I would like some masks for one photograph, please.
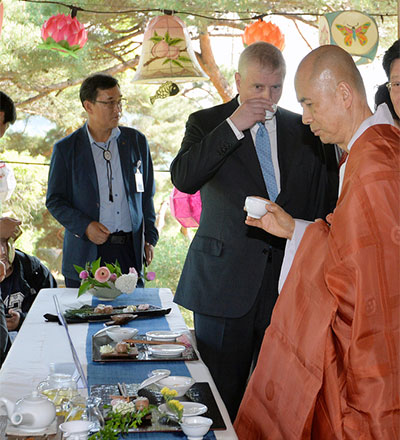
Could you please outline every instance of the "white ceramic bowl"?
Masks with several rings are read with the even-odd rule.
[[[181,397],[185,395],[185,394],[196,381],[191,377],[185,376],[169,376],[156,382],[157,387],[161,390],[162,388],[167,387],[170,389],[173,389],[177,391],[177,397]]]
[[[180,425],[185,435],[189,438],[202,438],[209,430],[213,422],[213,420],[209,418],[200,416],[193,417],[183,417],[182,421]]]
[[[61,423],[59,427],[64,434],[64,438],[66,439],[70,437],[73,439],[79,438],[80,440],[87,439],[89,433],[91,429],[93,429],[94,425],[92,422],[83,420],[78,420],[72,421]]]
[[[114,341],[118,343],[126,339],[130,339],[134,337],[138,332],[138,329],[134,328],[126,327],[114,327],[106,330],[106,334]]]
[[[267,213],[266,204],[269,204],[266,201],[254,196],[247,196],[245,202],[245,207],[248,215],[254,218],[255,218],[259,219]]]

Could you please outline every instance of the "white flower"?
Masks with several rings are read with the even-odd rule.
[[[113,412],[117,412],[123,414],[131,413],[136,411],[135,404],[132,402],[128,402],[130,403],[121,400],[117,401],[115,400],[111,402]]]
[[[128,305],[127,307],[123,308],[122,312],[125,313],[131,313],[135,312],[137,308],[136,305]]]
[[[103,354],[107,354],[112,353],[114,352],[114,348],[109,344],[104,345],[100,346],[100,353]]]
[[[115,282],[115,287],[122,292],[128,294],[132,293],[136,286],[138,278],[136,274],[132,273],[128,273],[130,274],[124,274],[117,278]]]

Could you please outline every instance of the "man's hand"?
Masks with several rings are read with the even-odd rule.
[[[1,218],[0,219],[0,238],[9,240],[8,239],[11,237],[15,239],[18,237],[21,231],[19,227],[21,223],[21,221],[19,220],[7,217],[3,217]]]
[[[154,246],[147,242],[145,242],[144,250],[145,256],[146,265],[149,266],[154,256]]]
[[[6,318],[6,322],[8,331],[13,331],[17,329],[20,321],[20,313],[12,309],[11,309],[7,312],[12,316]]]
[[[265,205],[268,212],[264,216],[258,219],[248,216],[247,215],[245,223],[250,226],[258,227],[273,235],[287,239],[291,239],[294,231],[295,226],[295,222],[293,218],[285,211],[278,205],[270,201],[265,200],[269,203]]]
[[[268,100],[261,98],[253,98],[247,100],[239,106],[236,110],[230,117],[230,119],[238,130],[242,131],[252,127],[255,123],[260,122],[264,123],[265,119],[265,114],[266,110],[273,111],[272,102]]]
[[[107,227],[100,223],[96,221],[92,221],[88,226],[85,232],[90,241],[92,241],[94,244],[99,245],[103,244],[107,241],[108,237],[110,234],[110,232]]]

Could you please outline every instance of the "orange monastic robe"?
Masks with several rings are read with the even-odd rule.
[[[336,208],[329,218],[330,226],[320,220],[307,228],[274,311],[271,324],[266,332],[256,368],[249,383],[234,425],[240,439],[298,440],[303,439],[328,440],[400,440],[400,155],[400,131],[390,125],[381,124],[370,127],[356,140],[351,149],[345,172],[342,191]]]

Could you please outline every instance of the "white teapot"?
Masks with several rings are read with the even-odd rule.
[[[18,426],[22,430],[31,433],[40,432],[44,430],[54,421],[56,414],[55,405],[46,397],[42,395],[37,391],[33,391],[30,395],[25,396],[14,404],[14,403],[5,398],[0,398],[0,403],[2,403],[6,406],[8,418],[14,426]]]

